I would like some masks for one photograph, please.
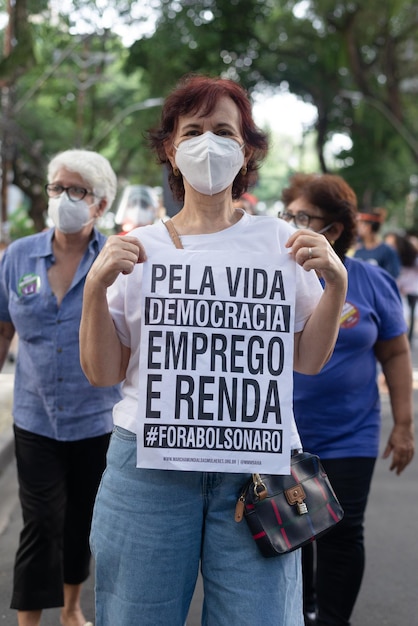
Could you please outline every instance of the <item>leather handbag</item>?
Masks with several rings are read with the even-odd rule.
[[[264,557],[278,556],[292,551],[306,545],[330,530],[343,518],[343,511],[318,456],[305,452],[299,452],[291,458],[291,474],[284,475],[253,474],[251,479],[245,486],[237,502],[235,516],[237,522],[245,518],[257,546]]]

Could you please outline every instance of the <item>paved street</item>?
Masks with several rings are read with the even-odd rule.
[[[366,539],[367,559],[366,572],[362,588],[352,620],[352,626],[418,626],[418,580],[417,576],[418,556],[418,455],[400,478],[388,470],[388,461],[378,459],[366,518]],[[15,612],[8,609],[11,587],[12,565],[21,525],[14,463],[7,463],[0,476],[0,625],[16,626]],[[200,626],[201,585],[200,581],[186,626]],[[382,451],[390,429],[391,421],[388,398],[382,393],[383,412]],[[93,619],[93,582],[91,578],[85,588],[83,604],[88,619]],[[9,410],[10,405],[5,374],[0,374],[0,413]],[[59,626],[59,610],[44,611],[42,626]],[[415,406],[418,406],[418,348],[413,353],[416,381]],[[5,429],[10,435],[10,426],[3,422],[3,433],[0,426],[0,441]],[[272,617],[271,626],[275,623]]]

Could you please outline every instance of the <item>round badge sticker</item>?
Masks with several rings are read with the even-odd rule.
[[[41,285],[41,281],[40,276],[32,273],[28,273],[21,277],[18,284],[18,294],[21,296],[26,296],[38,293],[40,290]]]
[[[343,308],[340,320],[340,326],[345,329],[355,326],[359,322],[360,316],[359,312],[356,306],[351,303],[346,301]]]

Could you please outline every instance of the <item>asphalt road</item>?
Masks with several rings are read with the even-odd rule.
[[[400,477],[388,471],[388,460],[379,459],[377,463],[366,518],[366,540],[367,560],[364,581],[352,619],[352,626],[418,626],[418,578],[417,574],[418,558],[418,455]],[[14,626],[16,622],[15,612],[9,609],[13,560],[21,525],[14,461],[5,467],[0,476],[0,626]],[[200,626],[200,609],[202,594],[200,579],[186,626]],[[83,606],[87,618],[94,621],[93,578],[91,577],[84,589]],[[388,397],[382,393],[383,414],[382,451],[390,429],[391,421]],[[44,611],[42,626],[59,626],[59,609]],[[416,362],[416,385],[418,390],[418,350],[413,355]],[[418,391],[414,391],[415,406],[418,399]],[[270,626],[274,626],[273,616]]]

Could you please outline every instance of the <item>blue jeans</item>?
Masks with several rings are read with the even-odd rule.
[[[234,474],[149,470],[136,469],[136,436],[118,426],[112,435],[105,472],[97,495],[92,526],[91,544],[96,563],[96,626],[184,626],[196,583],[200,562],[204,587],[203,626],[303,626],[300,550],[271,559],[262,558],[245,522],[234,522],[235,503],[248,476],[241,474]]]

